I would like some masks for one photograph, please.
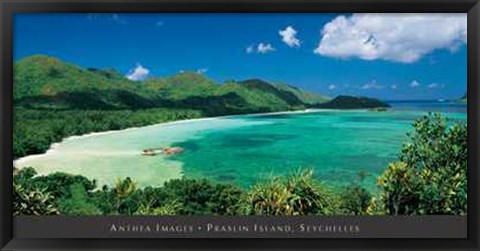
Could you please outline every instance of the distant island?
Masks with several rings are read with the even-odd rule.
[[[389,108],[390,105],[380,100],[366,97],[354,96],[347,96],[341,95],[334,98],[334,99],[317,105],[317,107],[321,108],[344,109],[348,109],[369,108]]]

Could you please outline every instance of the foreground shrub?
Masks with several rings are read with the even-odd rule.
[[[112,188],[113,195],[115,199],[115,203],[116,213],[129,215],[134,213],[137,209],[138,204],[138,200],[133,198],[135,194],[136,195],[138,184],[128,177],[124,180],[118,179],[117,180],[113,189]]]
[[[350,185],[344,188],[340,193],[340,213],[348,215],[361,215],[370,214],[369,209],[372,200],[372,196],[369,190],[368,190],[363,187],[365,179],[370,175],[364,170],[360,170],[356,179],[352,181]]]
[[[399,162],[391,163],[387,170],[377,179],[381,191],[380,199],[383,203],[386,211],[392,215],[407,214],[450,214],[461,215],[467,213],[467,124],[457,122],[452,124],[439,114],[433,114],[418,120],[413,124],[415,132],[408,134],[409,140],[403,146]]]
[[[330,192],[312,177],[313,173],[310,169],[305,171],[300,171],[284,179],[276,177],[272,178],[266,182],[255,185],[248,193],[244,201],[244,213],[251,215],[325,215],[334,214],[337,209],[336,200],[331,192]]]
[[[159,207],[153,207],[154,202],[152,200],[151,202],[144,204],[140,206],[135,214],[136,215],[145,215],[166,216],[170,216],[179,214],[180,210],[181,210],[182,206],[178,201],[173,201],[167,204],[165,204]]]
[[[340,195],[340,206],[342,214],[364,215],[368,214],[368,208],[370,205],[372,198],[371,193],[366,189],[357,184],[353,184],[347,187]]]
[[[13,188],[13,215],[53,215],[58,214],[58,210],[53,206],[54,197],[49,193],[43,190],[37,188],[31,189],[27,189],[18,184],[14,183]]]
[[[18,184],[28,189],[38,188],[41,190],[43,189],[54,197],[58,199],[66,198],[70,196],[70,190],[69,188],[73,185],[78,185],[82,186],[85,191],[89,192],[96,188],[96,182],[90,180],[84,176],[67,174],[65,173],[55,173],[44,176],[38,175],[34,168],[28,167],[29,168],[24,168],[18,171],[18,174],[14,176],[14,183]]]
[[[61,200],[58,202],[59,206],[59,210],[62,214],[79,216],[86,215],[100,215],[101,211],[92,203],[84,187],[80,184],[75,184],[70,186],[70,196]]]
[[[239,207],[239,203],[244,193],[242,189],[233,185],[227,184],[216,184],[204,179],[199,180],[187,179],[170,180],[161,188],[165,196],[164,204],[172,203],[174,201],[178,202],[181,206],[178,214],[187,215],[233,215],[238,214]]]

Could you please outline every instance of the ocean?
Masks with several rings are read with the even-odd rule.
[[[407,140],[406,133],[412,130],[412,122],[431,111],[440,112],[453,120],[467,121],[466,105],[461,103],[428,101],[416,102],[392,102],[392,108],[387,111],[353,110],[313,110],[294,112],[253,115],[243,115],[175,122],[125,130],[68,138],[52,147],[46,154],[24,157],[14,162],[17,168],[32,166],[41,174],[60,172],[83,175],[96,180],[99,185],[112,185],[116,178],[132,177],[141,186],[160,186],[169,179],[184,177],[191,178],[205,178],[216,182],[231,183],[246,187],[273,176],[284,175],[303,169],[313,169],[315,177],[322,182],[333,187],[341,187],[356,182],[361,182],[367,189],[375,190],[376,180],[389,164],[397,159],[403,143]],[[161,154],[154,156],[141,156],[141,150],[161,147],[180,147],[185,150],[179,154],[167,156]]]

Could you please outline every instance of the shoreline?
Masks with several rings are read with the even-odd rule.
[[[87,138],[92,137],[112,134],[116,133],[120,133],[147,128],[161,126],[167,126],[176,125],[195,122],[208,121],[230,118],[241,117],[255,117],[267,115],[295,114],[299,114],[321,112],[349,112],[353,111],[360,112],[371,112],[367,109],[339,109],[317,108],[309,108],[304,110],[286,111],[259,113],[244,114],[228,115],[212,117],[206,117],[186,119],[180,120],[170,121],[154,124],[143,126],[132,127],[118,130],[113,130],[98,132],[93,132],[81,135],[75,135],[64,138],[59,142],[52,143],[46,152],[37,154],[29,155],[13,160],[13,167],[19,170],[24,168],[15,166],[18,162],[29,161],[38,158],[45,156],[43,155],[51,154],[62,144],[74,140],[78,140]],[[405,110],[398,110],[393,107],[388,110],[395,112]]]
[[[59,142],[52,143],[47,151],[43,153],[37,154],[29,155],[13,160],[13,167],[19,170],[23,169],[25,167],[17,167],[16,163],[25,161],[29,161],[43,156],[49,154],[56,150],[62,143],[68,142],[74,140],[78,140],[98,136],[107,135],[115,133],[121,133],[129,131],[152,127],[161,126],[168,126],[188,123],[214,120],[228,118],[243,116],[248,116],[250,117],[268,115],[293,114],[302,113],[318,112],[333,109],[304,109],[306,110],[286,111],[263,113],[244,114],[234,115],[228,115],[212,117],[208,117],[187,119],[171,121],[149,125],[143,126],[133,127],[117,130],[113,130],[98,132],[93,132],[81,135],[75,135],[64,138]]]

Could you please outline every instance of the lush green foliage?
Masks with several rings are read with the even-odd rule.
[[[113,194],[115,198],[115,207],[117,212],[121,212],[122,210],[122,206],[130,204],[129,203],[129,199],[136,193],[137,189],[137,184],[128,177],[124,180],[117,179],[119,180],[117,180],[113,189]],[[137,210],[130,211],[131,207],[130,206],[126,206],[126,213],[128,214],[132,214],[132,213]]]
[[[136,210],[135,215],[150,215],[161,216],[176,215],[180,214],[180,211],[182,207],[182,205],[176,201],[172,201],[170,204],[166,204],[155,208],[150,205],[154,202],[150,202],[146,204],[141,204],[137,211]]]
[[[353,180],[350,185],[345,188],[340,194],[340,210],[342,214],[346,214],[361,215],[370,214],[369,209],[371,210],[372,202],[373,197],[370,191],[364,188],[363,184],[366,177],[370,175],[366,171],[362,170],[358,174],[357,179]]]
[[[415,131],[409,135],[409,141],[403,145],[399,162],[392,163],[385,172],[378,180],[379,185],[382,191],[380,197],[387,212],[392,215],[403,214],[466,214],[467,206],[467,125],[463,123],[451,123],[437,113],[418,120],[414,123]]]
[[[353,184],[345,189],[341,194],[341,200],[340,198],[341,203],[340,207],[343,214],[363,215],[368,214],[368,209],[371,203],[372,197],[371,193],[368,190],[357,184]]]
[[[89,195],[86,191],[84,186],[78,183],[77,183],[70,186],[69,195],[62,199],[58,201],[59,207],[59,211],[62,213],[67,213],[70,215],[76,215],[80,216],[91,215],[100,215],[101,211],[94,205],[89,197]]]
[[[133,92],[139,91],[139,86],[125,78],[113,70],[107,70],[103,71],[94,69],[88,69],[86,70],[72,64],[66,63],[56,58],[40,55],[36,55],[20,60],[14,64],[14,99],[18,100],[25,97],[40,96],[54,96],[63,92],[75,92],[89,90],[127,90]]]
[[[334,214],[337,210],[336,199],[333,193],[314,179],[311,170],[300,171],[283,179],[279,177],[273,177],[265,183],[261,183],[256,185],[246,194],[244,210],[246,214],[261,215],[325,215]]]
[[[323,103],[329,101],[330,99],[329,97],[318,94],[314,94],[309,92],[307,92],[297,87],[282,83],[276,84],[276,86],[279,90],[282,90],[291,93],[295,96],[301,101],[306,104],[313,105]]]
[[[237,214],[238,208],[238,203],[243,193],[243,190],[233,185],[227,184],[213,184],[207,180],[204,179],[200,180],[182,179],[180,180],[173,180],[165,183],[163,188],[165,193],[167,194],[166,201],[170,203],[177,201],[181,206],[180,214],[187,215],[197,215],[201,214],[212,215],[233,215]]]
[[[14,114],[14,157],[18,158],[26,155],[42,153],[46,151],[52,143],[61,141],[64,137],[75,135],[79,135],[92,132],[97,132],[122,129],[184,119],[200,117],[204,115],[200,111],[177,109],[165,109],[159,108],[155,109],[133,110],[106,110],[102,111],[88,110],[35,110],[16,107]]]
[[[26,188],[19,184],[13,184],[13,215],[54,215],[58,213],[58,210],[54,207],[53,203],[54,197],[43,189],[35,188],[30,189]]]
[[[37,175],[33,169],[27,168],[19,171],[14,180],[15,186],[33,189],[39,189],[49,199],[43,199],[40,204],[36,199],[37,207],[56,209],[52,212],[68,215],[230,215],[253,214],[276,215],[280,214],[297,215],[317,214],[321,215],[334,214],[338,211],[337,195],[313,179],[311,171],[299,172],[285,178],[274,178],[266,183],[260,183],[248,190],[229,184],[216,184],[206,180],[179,179],[166,182],[162,187],[152,187],[138,188],[134,181],[130,179],[118,180],[114,186],[110,188],[105,186],[100,189],[90,186],[96,182],[85,183],[84,177],[56,173],[46,176]],[[16,210],[27,214],[32,213],[19,206],[21,204],[15,204]],[[281,187],[280,191],[269,191],[276,183]],[[46,214],[51,211],[35,209],[40,213]],[[14,200],[19,200],[24,197],[19,197]],[[51,196],[56,193],[58,197]],[[14,197],[20,196],[14,193]],[[62,188],[59,184],[64,184]]]

